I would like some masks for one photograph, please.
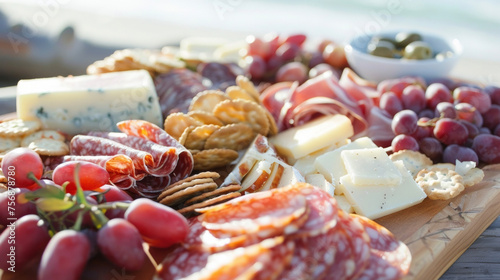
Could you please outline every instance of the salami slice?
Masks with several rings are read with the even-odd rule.
[[[308,206],[305,197],[296,192],[288,192],[288,188],[281,188],[266,192],[262,192],[245,199],[239,199],[230,201],[219,207],[204,213],[201,218],[204,226],[213,234],[220,238],[235,237],[241,235],[252,235],[256,234],[263,238],[266,238],[296,232],[301,225],[293,223],[298,220],[302,220],[305,222],[304,216],[308,214]]]
[[[212,89],[217,89],[224,90],[230,86],[235,85],[236,75],[232,70],[231,65],[214,62],[210,62],[208,63],[202,63],[198,65],[197,72],[201,74],[204,77],[209,79],[212,83]],[[233,67],[239,67],[234,65]]]
[[[194,279],[198,280],[209,279],[213,280],[218,279],[259,279],[258,275],[265,269],[275,269],[277,272],[262,272],[261,276],[278,274],[279,267],[276,269],[272,262],[282,262],[286,264],[284,260],[273,260],[273,256],[278,256],[283,255],[287,259],[286,254],[291,255],[289,251],[293,248],[289,246],[290,250],[282,249],[278,249],[278,246],[283,245],[284,238],[279,238],[268,239],[254,245],[235,249],[214,254],[201,251],[194,251],[184,248],[178,249],[169,255],[161,265],[158,274],[161,279]]]
[[[403,243],[395,238],[394,235],[385,228],[378,224],[364,217],[352,214],[350,216],[361,223],[364,227],[366,232],[370,239],[370,258],[367,266],[363,271],[359,278],[360,279],[385,279],[389,280],[394,279],[401,279],[408,273],[411,262],[411,254],[407,246]]]
[[[162,177],[170,174],[174,169],[178,158],[175,148],[163,146],[146,139],[135,136],[129,136],[124,133],[108,132],[91,132],[87,135],[109,139],[137,150],[149,153],[153,158],[154,166],[148,166],[148,173],[154,176]]]
[[[128,135],[132,135],[146,139],[163,146],[176,148],[177,157],[178,155],[177,163],[173,162],[171,163],[176,166],[171,174],[171,184],[185,178],[192,172],[194,165],[192,154],[171,136],[161,128],[149,122],[140,120],[129,120],[127,121],[118,122],[117,126],[120,130]]]

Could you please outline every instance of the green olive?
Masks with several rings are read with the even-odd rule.
[[[453,52],[449,51],[444,51],[446,52],[443,52],[436,54],[435,59],[439,61],[440,61],[444,60],[453,56]]]
[[[388,37],[380,36],[374,36],[373,38],[372,36],[370,43],[377,43],[383,41],[391,43],[394,47],[395,47],[397,43],[396,42],[394,39]]]
[[[395,48],[395,47],[391,42],[385,41],[381,40],[383,41],[372,42],[368,45],[367,50],[371,55],[390,58],[394,58]]]
[[[401,32],[397,34],[395,38],[396,44],[397,47],[402,49],[404,48],[411,43],[417,41],[422,41],[422,38],[420,34],[416,33]]]
[[[403,58],[410,59],[415,59],[419,60],[428,59],[432,58],[433,54],[431,47],[426,43],[422,41],[416,41],[407,45],[404,50],[403,54]]]

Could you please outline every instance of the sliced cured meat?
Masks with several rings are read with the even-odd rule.
[[[358,221],[364,226],[366,232],[370,239],[370,258],[367,265],[358,279],[401,279],[408,273],[411,262],[411,254],[407,246],[403,243],[395,238],[394,235],[382,226],[364,217],[353,214],[350,214],[351,218]]]
[[[329,231],[318,235],[299,238],[294,240],[295,244],[295,250],[291,261],[279,278],[283,280],[308,279],[335,279],[326,274],[328,270],[331,266],[337,263],[343,262],[346,256],[351,257],[350,253],[342,249],[348,247],[348,242],[347,237],[343,231],[337,230],[337,228],[331,228]]]
[[[288,250],[284,249],[278,249],[277,247],[284,244],[282,237],[272,239],[268,239],[254,245],[214,254],[200,251],[193,251],[182,247],[176,250],[168,256],[162,263],[159,269],[157,276],[163,279],[186,279],[207,280],[226,279],[230,280],[235,279],[251,279],[258,278],[259,273],[266,269],[275,269],[279,272],[279,265],[277,269],[275,265],[281,262],[285,262]],[[274,255],[278,256],[280,255],[285,257],[285,259],[273,259]],[[278,273],[266,272],[265,275],[273,275]],[[265,276],[263,272],[261,275]]]
[[[354,71],[349,68],[345,68],[339,80],[339,84],[346,92],[350,96],[356,100],[364,116],[367,116],[370,111],[375,104],[378,104],[378,100],[381,94],[377,90],[377,84],[371,82],[361,78]]]
[[[136,169],[144,172],[150,174],[150,169],[155,167],[154,159],[149,153],[139,150],[137,150],[112,140],[104,138],[84,135],[77,135],[72,138],[70,145],[70,151],[72,155],[83,156],[88,156],[101,155],[110,156],[118,154],[122,154],[132,159],[133,164]],[[163,176],[168,176],[168,172],[167,174]]]
[[[349,245],[353,258],[345,262],[345,265],[339,268],[344,272],[345,278],[340,279],[357,279],[358,276],[362,274],[369,261],[371,252],[370,239],[363,226],[358,220],[353,218],[343,211],[339,209],[339,223],[338,221],[339,230],[342,230],[349,238]],[[338,270],[333,269],[329,272],[338,275]]]
[[[367,119],[369,124],[368,128],[365,132],[366,136],[370,137],[375,144],[382,147],[389,147],[395,135],[391,128],[392,118],[386,111],[381,109],[378,107],[373,107],[369,114]]]
[[[140,120],[129,120],[127,121],[118,122],[117,126],[120,130],[128,135],[132,135],[149,140],[157,144],[168,147],[172,147],[176,149],[177,159],[177,163],[173,162],[171,163],[176,166],[170,176],[171,178],[171,184],[185,178],[192,172],[194,165],[192,154],[176,140],[161,128],[149,122]]]
[[[170,184],[171,180],[169,176],[163,177],[159,177],[148,175],[141,180],[136,182],[136,186],[130,190],[133,194],[139,194],[135,197],[144,197],[154,199],[156,199],[161,192]]]
[[[214,235],[220,238],[235,237],[241,235],[257,235],[262,238],[266,238],[296,232],[302,224],[295,221],[305,222],[308,214],[308,205],[305,197],[298,192],[289,192],[287,187],[264,192],[257,193],[248,198],[236,199],[215,207],[203,214],[201,218],[204,226]]]
[[[197,68],[197,72],[212,82],[212,89],[217,89],[224,90],[228,87],[236,84],[235,82],[237,75],[242,73],[241,69],[237,65],[231,64],[226,64],[214,62],[210,62],[208,63],[203,63],[199,64]]]
[[[109,139],[125,145],[134,149],[149,153],[153,158],[154,166],[148,166],[147,172],[152,175],[162,177],[170,174],[175,168],[177,160],[176,148],[172,147],[169,147],[157,144],[147,139],[122,133],[110,132],[92,132],[87,135]]]
[[[156,90],[159,100],[161,110],[164,118],[166,118],[169,114],[179,112],[187,113],[191,101],[197,93],[208,89],[208,87],[204,85],[203,77],[197,73],[186,69],[173,69],[167,73],[159,75],[154,80]]]

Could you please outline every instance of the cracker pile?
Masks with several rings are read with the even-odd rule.
[[[201,172],[170,185],[163,191],[157,199],[158,202],[173,208],[186,217],[190,217],[200,214],[194,210],[219,204],[234,198],[238,197],[242,194],[238,192],[241,186],[237,185],[231,185],[223,187],[219,187],[214,180],[221,176],[216,172]]]
[[[433,164],[432,160],[423,154],[419,152],[407,150],[403,150],[390,155],[391,160],[402,160],[405,166],[413,176],[418,185],[422,188],[429,198],[433,200],[447,200],[457,196],[468,187],[470,187],[482,181],[484,174],[483,170],[475,167],[475,163],[471,162],[463,163],[459,167],[454,164],[448,163],[443,163]]]
[[[66,143],[66,137],[61,133],[54,130],[42,130],[42,124],[37,120],[29,120],[13,119],[0,122],[0,162],[3,155],[18,147],[26,147],[33,150],[43,156],[60,156],[69,154],[69,147]]]
[[[154,77],[159,74],[167,72],[174,68],[185,68],[185,63],[170,55],[158,51],[146,49],[124,49],[115,51],[113,54],[103,59],[93,63],[87,67],[87,74],[91,75],[112,72],[135,70],[141,70],[143,69],[148,71],[152,77]]]
[[[248,147],[257,135],[271,136],[277,134],[278,130],[274,118],[261,104],[258,91],[250,80],[243,76],[238,76],[236,80],[236,86],[228,87],[225,92],[218,90],[208,90],[198,93],[191,102],[188,113],[173,113],[166,117],[164,124],[164,130],[192,152],[194,160],[194,171],[204,171],[225,166],[238,158],[238,152]]]

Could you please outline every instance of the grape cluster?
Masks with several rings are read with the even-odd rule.
[[[23,182],[16,187],[11,186],[7,191],[0,194],[0,203],[6,209],[12,206],[14,216],[7,211],[0,211],[0,221],[3,231],[0,235],[0,269],[8,272],[13,263],[16,271],[21,270],[41,256],[38,268],[38,279],[79,279],[90,259],[100,255],[117,267],[130,271],[136,271],[142,268],[147,259],[143,244],[159,248],[166,248],[183,241],[187,235],[189,229],[187,220],[181,214],[169,207],[145,198],[133,200],[126,192],[113,185],[104,184],[109,180],[109,174],[101,167],[92,163],[71,162],[60,164],[52,173],[52,180],[40,178],[43,165],[39,156],[30,149],[22,149],[6,155],[2,163],[2,170],[12,169],[23,175],[36,171],[28,176],[34,180]],[[12,247],[12,236],[15,236],[15,256],[11,255]],[[32,182],[36,182],[37,187],[32,187]]]
[[[341,70],[347,66],[347,61],[343,46],[330,40],[323,40],[310,50],[305,45],[307,37],[302,34],[294,34],[286,36],[281,36],[274,34],[268,34],[261,38],[254,36],[248,36],[246,40],[248,44],[243,65],[249,76],[255,81],[275,82],[292,81],[297,81],[301,83],[327,70],[333,70],[333,72],[339,74]]]
[[[428,86],[424,80],[413,77],[405,77],[405,78],[386,80],[379,83],[377,90],[382,93],[379,100],[379,107],[393,117],[391,127],[395,135],[391,145],[394,152],[405,149],[419,151],[425,154],[436,162],[474,161],[478,164],[482,162],[487,164],[500,163],[500,88],[495,86],[482,87],[472,84],[458,83],[448,79],[442,79],[431,82]]]

